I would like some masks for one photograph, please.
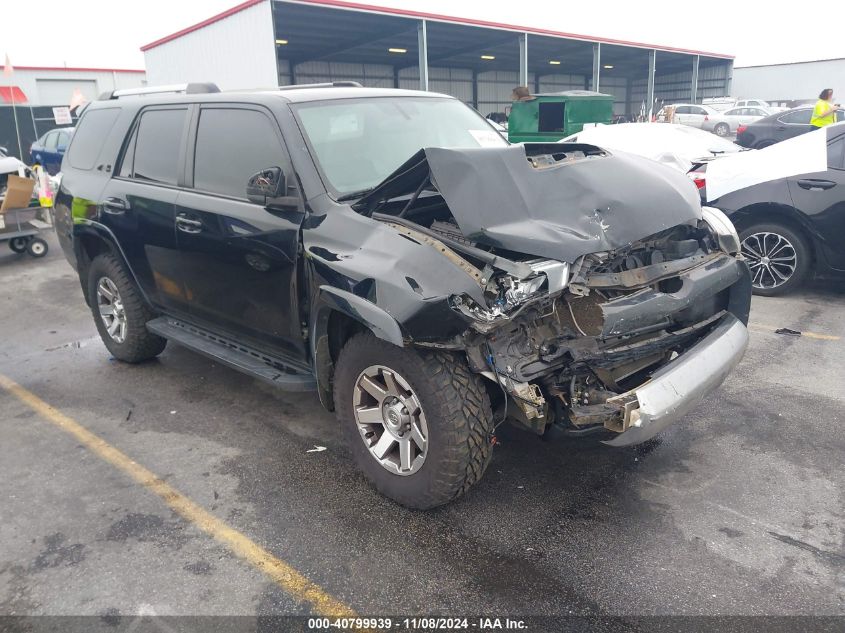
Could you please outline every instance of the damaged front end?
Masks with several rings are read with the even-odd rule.
[[[719,385],[740,359],[747,344],[746,325],[750,303],[750,279],[733,226],[718,210],[701,209],[694,186],[687,179],[648,161],[580,145],[531,145],[492,150],[424,150],[358,204],[359,210],[414,241],[437,250],[470,277],[480,291],[448,294],[448,306],[466,321],[466,332],[447,346],[465,351],[470,368],[500,385],[510,420],[538,434],[552,433],[575,436],[599,432],[613,437],[607,443],[621,446],[645,441],[690,410],[704,395]]]

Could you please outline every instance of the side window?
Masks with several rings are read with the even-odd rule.
[[[270,167],[285,167],[287,162],[273,122],[268,116],[258,110],[229,108],[203,108],[199,116],[194,158],[194,188],[202,191],[245,199],[247,181],[254,173]]]
[[[58,132],[50,132],[46,138],[45,145],[45,149],[49,151],[55,151],[57,147]]]
[[[707,115],[708,113],[705,109],[698,107],[695,107],[691,108],[693,114],[702,115]]]
[[[828,167],[832,169],[845,170],[845,135],[843,135],[829,143],[827,149],[828,159]]]
[[[120,112],[120,108],[106,108],[85,111],[74,134],[68,153],[68,162],[72,168],[83,170],[91,170],[94,166],[104,142],[115,123]]]
[[[675,110],[675,114],[688,114],[692,111],[691,110],[689,106],[678,106]]]
[[[781,116],[778,120],[783,123],[792,124],[804,124],[808,125],[810,121],[812,111],[809,109],[801,109],[788,112]]]
[[[136,179],[165,184],[176,185],[178,181],[178,163],[187,112],[186,108],[173,109],[149,110],[143,112],[135,132],[131,177]],[[123,165],[120,174],[124,173]]]

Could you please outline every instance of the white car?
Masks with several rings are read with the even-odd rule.
[[[747,106],[749,107],[735,107],[714,116],[707,117],[703,123],[702,129],[723,137],[736,133],[737,129],[739,125],[746,125],[774,113],[775,112],[767,108]]]
[[[701,128],[705,120],[709,117],[718,116],[719,112],[713,108],[708,106],[695,104],[685,104],[681,103],[664,107],[663,111],[670,107],[672,108],[672,119],[670,123],[680,124],[698,128]]]
[[[628,123],[615,125],[599,125],[587,128],[578,133],[565,138],[561,142],[575,142],[591,144],[614,151],[622,151],[643,156],[675,168],[686,173],[696,164],[709,160],[717,156],[739,152],[744,149],[734,143],[704,131],[681,125],[665,123]]]

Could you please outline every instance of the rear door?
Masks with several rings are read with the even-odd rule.
[[[290,191],[295,181],[279,127],[271,113],[261,106],[205,104],[198,109],[192,128],[185,190],[179,194],[176,207],[177,238],[182,260],[182,274],[193,320],[211,329],[300,360],[306,358],[301,319],[298,313],[298,265],[299,233],[304,214],[301,203],[269,208],[247,201],[246,183],[253,174],[271,167],[280,167],[286,175]]]
[[[812,109],[806,108],[787,112],[778,117],[776,122],[773,136],[776,141],[780,141],[795,137],[811,130],[810,123]]]
[[[146,107],[136,119],[125,142],[117,174],[109,182],[101,197],[102,221],[115,235],[140,285],[153,304],[169,312],[187,313],[186,299],[180,276],[180,263],[175,232],[175,203],[179,185],[184,176],[184,163],[190,106],[184,105]]]
[[[690,113],[688,116],[687,125],[689,125],[700,128],[703,126],[704,120],[709,114],[707,110],[699,106],[689,106]]]
[[[801,175],[788,179],[789,192],[796,208],[806,214],[813,226],[819,242],[823,259],[836,269],[845,271],[845,133],[839,132],[837,136],[830,138],[828,142],[828,167],[827,171]]]

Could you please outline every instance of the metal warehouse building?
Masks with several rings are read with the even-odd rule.
[[[355,79],[366,86],[420,89],[450,94],[472,105],[485,114],[503,110],[510,102],[511,89],[517,85],[527,85],[536,93],[578,89],[596,90],[614,95],[616,114],[638,114],[643,103],[687,101],[730,95],[733,56],[565,33],[561,32],[352,3],[341,0],[249,0],[231,9],[143,47],[149,85],[213,80],[224,90]]]
[[[734,93],[741,98],[759,98],[778,105],[789,105],[796,101],[815,101],[822,90],[826,88],[833,88],[836,103],[845,102],[845,58],[814,61],[742,67],[735,68]]]

